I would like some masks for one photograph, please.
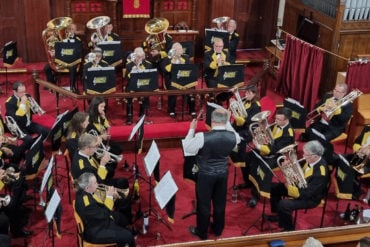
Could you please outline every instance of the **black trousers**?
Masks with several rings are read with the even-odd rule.
[[[198,233],[201,238],[206,239],[207,237],[208,229],[210,221],[211,209],[211,202],[213,207],[213,222],[211,227],[214,234],[217,235],[221,235],[224,228],[225,222],[225,213],[227,190],[227,185],[228,177],[227,173],[220,175],[212,175],[198,174],[198,177],[196,185],[197,199],[197,229]]]

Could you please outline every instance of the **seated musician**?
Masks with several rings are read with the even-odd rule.
[[[113,32],[113,27],[112,23],[108,23],[108,24],[104,26],[104,34],[105,32],[104,40],[107,41],[120,41],[120,39],[119,35]]]
[[[71,162],[73,158],[78,149],[78,141],[81,135],[86,132],[87,127],[89,124],[89,114],[85,112],[76,112],[73,116],[70,122],[68,129],[67,135],[66,146],[69,152]]]
[[[251,118],[256,114],[261,111],[261,105],[259,99],[258,89],[256,84],[249,84],[245,89],[245,96],[242,100],[243,108],[244,106],[247,116],[238,115],[234,116],[234,121],[233,126],[235,130],[242,138],[241,142],[238,145],[237,151],[232,153],[230,157],[235,165],[240,167],[243,175],[244,183],[238,185],[239,189],[245,188],[250,186],[249,175],[250,166],[245,164],[246,154],[246,145],[252,141],[252,136],[249,129],[249,126],[252,122]]]
[[[86,84],[87,76],[87,72],[89,68],[106,67],[108,66],[108,63],[106,61],[102,60],[102,56],[103,52],[101,48],[97,47],[95,47],[91,53],[89,55],[89,61],[86,63],[85,64],[83,70],[83,78]],[[86,86],[83,88],[86,89]]]
[[[168,90],[175,90],[176,88],[171,85],[171,76],[172,64],[184,64],[189,63],[189,57],[188,55],[183,53],[183,48],[181,44],[177,42],[175,43],[174,43],[167,57],[163,59],[162,65],[161,65],[163,69],[165,80],[165,88]],[[168,112],[170,116],[174,118],[175,117],[175,113],[176,103],[177,96],[173,95],[169,95],[168,98]],[[192,96],[187,96],[187,101],[189,108],[189,113],[193,116],[191,117],[195,117],[196,113],[195,112],[195,104],[194,97]]]
[[[227,30],[229,34],[229,44],[228,48],[230,56],[230,61],[232,64],[235,63],[237,55],[237,47],[239,42],[239,38],[240,38],[238,33],[236,30],[237,24],[235,20],[234,19],[230,19],[227,23]]]
[[[251,190],[252,197],[249,202],[249,207],[255,207],[258,201],[259,193],[257,190],[257,184],[261,192],[269,193],[272,179],[272,172],[268,169],[273,169],[277,167],[277,163],[278,151],[287,146],[294,144],[295,140],[295,134],[290,122],[291,114],[291,110],[287,108],[279,108],[276,113],[275,118],[275,124],[271,126],[264,126],[264,123],[260,124],[257,129],[253,134],[253,143],[256,149],[258,150],[261,157],[257,157],[254,152],[248,152],[246,155],[246,165],[250,166],[250,174],[249,178],[254,185]],[[260,168],[265,172],[264,176],[261,176]],[[267,164],[260,160],[263,159]],[[268,165],[269,168],[265,167]]]
[[[131,55],[130,53],[130,60],[126,65],[126,78],[130,79],[132,71],[133,72],[138,72],[143,71],[147,69],[151,69],[152,68],[152,64],[148,61],[145,59],[145,55],[144,51],[142,47],[137,47]],[[132,98],[128,98],[130,99],[127,99],[126,112],[126,124],[132,124],[133,111],[133,107]],[[148,111],[149,107],[149,97],[144,97],[139,100],[140,107],[139,112],[139,116],[141,116],[146,112]]]
[[[43,141],[47,138],[49,131],[47,128],[40,125],[32,121],[32,116],[34,112],[31,111],[31,105],[32,103],[30,95],[26,94],[26,87],[22,82],[18,81],[13,84],[13,95],[8,98],[5,104],[6,108],[6,116],[9,116],[13,118],[15,122],[23,133],[28,136],[22,138],[25,142],[29,143],[31,137],[27,135],[36,133],[42,136]],[[39,106],[36,110],[40,112]]]
[[[300,188],[295,185],[291,185],[286,182],[284,183],[273,183],[271,187],[270,201],[271,205],[271,212],[276,214],[268,216],[268,220],[273,221],[278,221],[281,228],[285,231],[293,231],[294,227],[292,217],[292,211],[298,209],[307,209],[317,207],[326,194],[327,186],[330,178],[326,161],[323,158],[324,148],[317,140],[306,142],[303,148],[303,156],[306,161],[303,168],[304,177],[307,183],[307,187]],[[283,199],[288,196],[292,198]]]
[[[209,51],[207,51],[204,55],[204,75],[206,83],[208,88],[216,88],[218,83],[218,68],[221,66],[230,64],[230,58],[229,53],[223,50],[224,46],[224,41],[220,38],[214,38],[213,43],[213,48]],[[211,95],[209,100],[213,101],[213,95]]]
[[[352,112],[352,102],[350,101],[342,105],[338,104],[345,96],[347,94],[348,88],[347,84],[343,83],[338,83],[335,87],[332,93],[325,95],[315,107],[317,119],[313,119],[314,122],[306,129],[305,133],[301,133],[300,140],[302,141],[315,140],[324,141],[324,145],[332,140],[341,134],[345,129],[347,122],[350,120]],[[329,110],[335,110],[330,116],[326,116],[325,112]],[[321,134],[319,137],[317,133]]]
[[[135,241],[131,232],[120,225],[119,215],[112,211],[114,203],[113,201],[113,197],[116,193],[116,189],[110,186],[107,188],[105,198],[99,198],[95,193],[98,187],[97,178],[93,173],[87,172],[83,172],[76,180],[76,189],[77,189],[75,205],[75,210],[82,219],[84,226],[84,238],[88,241],[94,243],[117,243],[117,245],[121,247],[128,246],[135,246]]]
[[[76,42],[80,43],[82,42],[80,37],[76,34],[77,28],[76,24],[72,23],[73,24],[70,24],[66,30],[66,39],[62,42],[78,43]],[[65,68],[68,69],[70,78],[70,88],[72,92],[79,93],[75,84],[77,71],[79,64],[69,67]],[[51,68],[50,64],[46,64],[43,69],[46,76],[47,81],[56,84],[55,75],[55,71]],[[55,49],[51,49],[50,48],[49,53],[52,58],[55,58]]]

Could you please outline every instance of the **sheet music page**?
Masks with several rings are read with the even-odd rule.
[[[61,199],[57,191],[58,190],[54,190],[54,192],[51,198],[45,211],[45,215],[48,223],[52,220],[54,214],[61,200]]]
[[[88,71],[105,71],[114,70],[115,68],[116,67],[109,66],[107,67],[92,67],[88,68]]]
[[[292,98],[291,98],[287,97],[289,98],[284,99],[289,102],[297,105],[301,107],[302,108],[304,108],[302,104],[298,101]]]
[[[30,148],[29,149],[29,150],[33,148],[36,144],[38,144],[42,137],[41,134],[34,142]]]
[[[140,127],[143,122],[145,118],[145,114],[144,114],[135,126],[134,126],[128,139],[128,141],[131,141],[133,137]]]
[[[167,171],[167,172],[156,186],[154,190],[155,197],[161,209],[165,207],[168,202],[178,190],[178,188],[172,176],[170,171]]]
[[[146,172],[148,176],[151,176],[154,169],[156,165],[160,158],[160,153],[157,145],[155,141],[153,140],[149,150],[147,154],[144,158],[144,163]]]
[[[52,127],[50,128],[52,129],[57,125],[64,115],[66,115],[69,111],[70,110],[66,110],[66,111],[58,115]]]
[[[48,165],[43,177],[40,189],[40,194],[42,193],[44,189],[48,179],[50,176],[52,172],[52,170],[54,163],[54,156],[51,156],[50,160],[49,161]]]

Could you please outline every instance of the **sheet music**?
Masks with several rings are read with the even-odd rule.
[[[135,126],[134,126],[128,139],[128,141],[131,141],[133,137],[140,127],[142,123],[143,124],[145,118],[145,114],[144,114]]]
[[[293,104],[300,106],[302,108],[304,108],[304,106],[298,101],[292,98],[289,98],[289,97],[285,99],[287,101]]]
[[[148,176],[151,176],[154,169],[156,165],[160,158],[160,153],[157,145],[155,141],[153,140],[149,150],[147,154],[144,158],[144,163],[146,172]]]
[[[154,190],[155,197],[161,209],[163,209],[171,198],[173,197],[178,190],[178,188],[172,176],[170,171],[167,171],[167,172],[156,186]]]
[[[92,67],[88,68],[88,71],[105,71],[114,70],[115,68],[116,67],[109,66],[107,67]]]
[[[115,44],[119,44],[122,42],[120,41],[100,41],[102,42],[98,42],[97,45],[104,45]]]
[[[143,73],[156,72],[157,71],[156,67],[155,69],[149,69],[139,70],[133,71],[135,70],[131,71],[131,74],[138,73]]]
[[[51,157],[48,164],[47,168],[43,176],[42,183],[41,182],[40,193],[39,191],[40,195],[43,191],[47,182],[49,177],[51,176],[52,170],[54,163],[54,156],[51,156]]]
[[[58,115],[52,127],[50,128],[52,129],[56,126],[63,117],[64,116],[70,111],[68,110],[66,110],[66,111]]]
[[[54,190],[54,192],[51,198],[45,211],[45,215],[48,223],[50,223],[59,204],[61,200],[61,199],[57,191],[58,190]]]

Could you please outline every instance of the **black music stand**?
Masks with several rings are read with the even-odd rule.
[[[3,64],[5,71],[5,81],[0,85],[4,85],[5,83],[5,94],[7,94],[7,90],[9,82],[8,77],[8,68],[12,67],[18,58],[17,46],[17,42],[13,41],[10,41],[5,44],[2,50],[3,50]],[[0,90],[1,93],[3,91],[1,90]]]
[[[84,90],[85,90],[87,94],[103,94],[112,93],[116,91],[116,79],[115,68],[113,67],[96,67],[92,68],[87,69],[87,78],[86,78]]]
[[[218,83],[217,86],[218,88],[227,87],[239,87],[244,85],[244,65],[235,64],[233,65],[228,65],[220,66],[218,69],[218,75],[217,79]]]
[[[82,46],[81,42],[56,42],[55,45],[55,62],[64,66],[68,68],[76,65],[82,62]]]
[[[284,107],[289,108],[292,112],[292,116],[290,120],[290,122],[293,128],[305,128],[306,118],[307,114],[307,110],[305,109],[303,105],[302,105],[297,101],[291,98],[286,98],[283,103]]]
[[[213,47],[213,42],[214,38],[219,38],[223,40],[224,46],[223,50],[228,50],[229,44],[229,32],[228,34],[227,30],[221,30],[205,28],[205,51],[211,50]]]
[[[198,64],[172,64],[171,73],[171,86],[177,89],[182,90],[188,89],[197,86],[198,82],[199,66]],[[185,95],[182,95],[182,120],[184,120],[184,113]]]
[[[127,87],[127,91],[140,92],[148,92],[153,91],[158,89],[158,73],[157,69],[149,69],[135,72],[131,72]]]
[[[121,41],[105,41],[97,43],[97,46],[102,49],[103,53],[101,58],[109,64],[109,66],[115,67],[121,64],[122,64],[122,50]]]

